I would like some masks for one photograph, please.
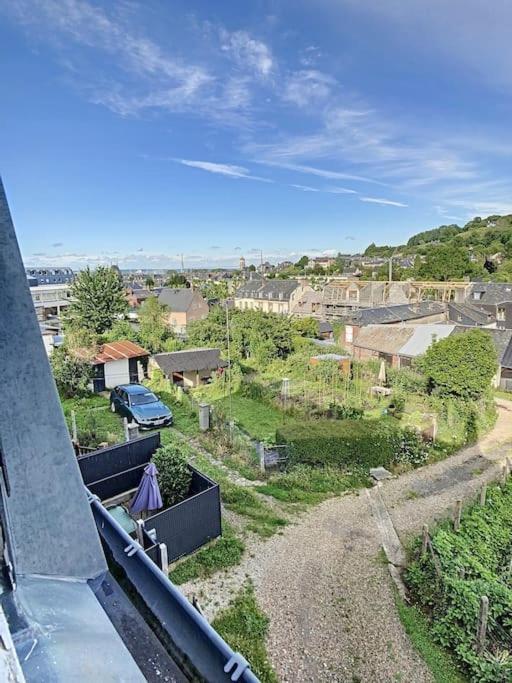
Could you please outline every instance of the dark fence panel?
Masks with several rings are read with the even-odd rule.
[[[158,543],[166,543],[169,562],[173,562],[180,557],[194,551],[212,539],[221,535],[221,521],[220,494],[218,485],[213,482],[192,467],[193,474],[192,486],[198,492],[180,503],[145,520],[146,530],[156,529]]]
[[[146,463],[142,465],[88,484],[88,488],[93,494],[98,496],[102,502],[106,500],[122,494],[133,489],[137,488],[142,478]]]
[[[135,440],[108,447],[77,458],[84,482],[87,486],[92,482],[97,482],[126,470],[147,464],[155,451],[160,445],[160,432],[155,432]]]

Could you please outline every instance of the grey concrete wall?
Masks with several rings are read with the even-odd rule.
[[[22,575],[35,574],[84,578],[94,577],[107,568],[70,439],[40,332],[3,186],[0,179],[0,290],[2,294],[0,313],[0,356],[2,363],[2,390],[0,394],[0,443],[10,491],[2,484],[2,494],[15,571]]]

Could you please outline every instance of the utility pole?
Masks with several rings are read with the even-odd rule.
[[[182,274],[184,271],[184,255],[182,252],[181,257],[181,268]]]
[[[393,271],[393,265],[392,260],[393,262],[393,258],[392,255],[389,259],[389,281],[391,282],[393,278],[392,269]]]
[[[229,310],[227,304],[225,305],[226,319],[226,330],[227,344],[228,366],[228,382],[229,404],[229,424],[230,440],[232,440],[232,378],[231,355],[230,335],[230,331]]]

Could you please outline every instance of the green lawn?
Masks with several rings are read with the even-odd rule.
[[[71,415],[73,410],[75,411],[79,443],[84,446],[95,447],[100,443],[105,442],[113,444],[124,440],[124,430],[122,421],[119,415],[111,412],[108,398],[97,394],[92,394],[84,398],[63,399],[61,403],[68,427],[71,433],[72,420]]]
[[[207,547],[201,549],[178,564],[169,574],[169,578],[178,585],[197,578],[206,578],[219,571],[239,564],[245,548],[243,541],[237,537],[231,526],[223,521],[223,536],[214,541]]]
[[[220,613],[215,619],[212,625],[231,647],[236,652],[240,652],[251,665],[251,669],[262,683],[277,683],[278,679],[268,659],[265,641],[269,623],[268,617],[263,613],[257,604],[252,586],[249,582],[242,589],[226,610]]]
[[[231,397],[231,401],[233,418],[238,425],[255,439],[266,441],[274,441],[277,428],[292,418],[287,417],[282,411],[261,401],[235,394]],[[229,416],[230,403],[229,398],[226,397],[214,403],[214,406],[220,406],[225,414]]]

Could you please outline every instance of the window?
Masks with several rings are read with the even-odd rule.
[[[473,292],[473,299],[476,300],[480,300],[482,297],[482,292],[480,291],[477,291]]]
[[[505,321],[506,317],[506,309],[503,307],[498,307],[497,312],[497,320],[500,321]]]

